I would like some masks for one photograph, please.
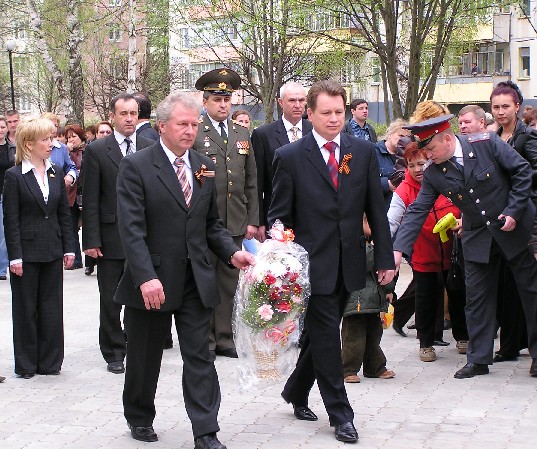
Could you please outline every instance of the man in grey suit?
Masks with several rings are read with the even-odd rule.
[[[249,253],[239,250],[218,215],[213,161],[192,149],[199,124],[200,106],[185,93],[176,92],[169,95],[156,109],[161,140],[144,151],[122,160],[118,177],[118,210],[120,234],[126,257],[126,267],[117,289],[115,301],[125,305],[126,327],[129,340],[127,350],[127,365],[123,398],[125,416],[134,439],[147,442],[158,441],[153,426],[155,411],[154,401],[165,339],[174,315],[183,364],[183,393],[185,406],[192,425],[196,449],[225,449],[215,435],[219,430],[217,419],[220,401],[220,390],[213,359],[209,353],[209,334],[212,309],[219,302],[215,265],[210,250],[224,263],[240,268],[246,268],[255,259]]]
[[[455,373],[455,378],[462,379],[490,373],[488,366],[493,363],[493,350],[496,325],[497,281],[500,262],[503,257],[515,278],[526,316],[528,332],[528,347],[532,360],[530,375],[537,378],[537,263],[528,247],[528,243],[535,216],[535,208],[530,196],[532,183],[530,166],[524,159],[494,133],[484,133],[455,136],[448,122],[454,115],[446,115],[406,127],[417,137],[419,147],[424,148],[433,163],[425,172],[420,192],[417,198],[409,208],[402,222],[393,246],[396,265],[400,265],[402,254],[411,257],[414,242],[437,197],[442,194],[449,198],[463,213],[462,245],[464,254],[467,296],[465,309],[469,336],[466,365]]]
[[[248,130],[230,120],[231,100],[232,92],[240,87],[240,76],[231,69],[221,68],[206,73],[197,80],[196,88],[203,91],[203,102],[206,112],[200,119],[200,125],[193,149],[210,158],[215,164],[215,179],[219,214],[225,226],[233,237],[236,245],[240,248],[244,237],[248,239],[256,235],[259,218],[256,165]],[[217,261],[217,273],[221,303],[215,308],[210,341],[210,350],[216,355],[237,358],[233,337],[232,324],[233,301],[238,279],[237,270],[231,270],[227,264]]]
[[[298,140],[309,133],[312,128],[311,122],[303,117],[306,100],[305,88],[301,84],[294,82],[288,82],[281,87],[278,103],[282,109],[282,117],[274,122],[263,125],[253,130],[251,138],[256,160],[258,185],[259,211],[259,228],[256,238],[261,242],[265,241],[268,222],[267,217],[272,194],[272,184],[273,174],[272,163],[276,149],[290,143]]]
[[[124,372],[123,361],[126,349],[126,342],[121,326],[120,318],[121,306],[113,302],[113,296],[122,273],[125,258],[119,235],[117,216],[116,181],[120,163],[124,156],[134,153],[152,144],[151,140],[136,136],[135,130],[138,114],[138,103],[131,94],[124,93],[112,98],[110,106],[110,120],[115,126],[114,133],[105,138],[96,140],[86,148],[83,161],[83,175],[82,243],[85,254],[97,259],[98,271],[97,277],[100,294],[100,311],[99,342],[101,352],[107,364],[108,371],[118,374]]]

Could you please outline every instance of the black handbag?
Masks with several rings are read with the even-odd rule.
[[[461,291],[465,290],[465,282],[464,263],[462,247],[458,234],[454,232],[453,239],[453,246],[451,260],[451,266],[448,272],[446,282],[446,288],[449,290]]]

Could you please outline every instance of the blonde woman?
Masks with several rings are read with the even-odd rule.
[[[47,375],[60,374],[64,352],[63,321],[63,265],[70,268],[74,259],[74,242],[69,208],[62,169],[49,161],[52,148],[52,136],[56,128],[49,119],[39,118],[22,123],[17,127],[15,166],[6,171],[3,195],[5,231],[11,277],[14,352],[15,358],[15,373],[25,380],[33,377],[35,373]]]

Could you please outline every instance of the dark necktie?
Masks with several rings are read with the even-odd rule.
[[[462,173],[464,173],[464,170],[463,165],[460,164],[457,160],[456,156],[453,156],[450,160],[450,161],[455,167],[458,170]]]
[[[132,142],[129,137],[126,137],[124,141],[126,144],[126,155],[128,155],[134,153],[134,147],[132,146]]]
[[[228,138],[225,127],[224,122],[219,122],[220,133],[222,138],[223,139],[225,144],[227,145],[228,141]]]
[[[335,152],[337,145],[335,142],[331,141],[325,144],[324,147],[328,150],[330,154],[327,162],[327,166],[334,185],[337,190],[338,186],[338,163],[335,158]]]
[[[190,207],[190,203],[192,196],[192,189],[186,175],[186,169],[184,160],[181,158],[175,158],[174,165],[178,167],[177,172],[177,176],[179,180],[182,190],[184,194],[187,207]]]

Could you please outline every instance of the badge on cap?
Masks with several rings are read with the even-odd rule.
[[[437,117],[411,125],[403,126],[403,129],[407,129],[415,136],[419,149],[423,148],[430,143],[431,140],[438,134],[448,129],[450,125],[449,121],[455,116],[452,114],[448,114]]]

